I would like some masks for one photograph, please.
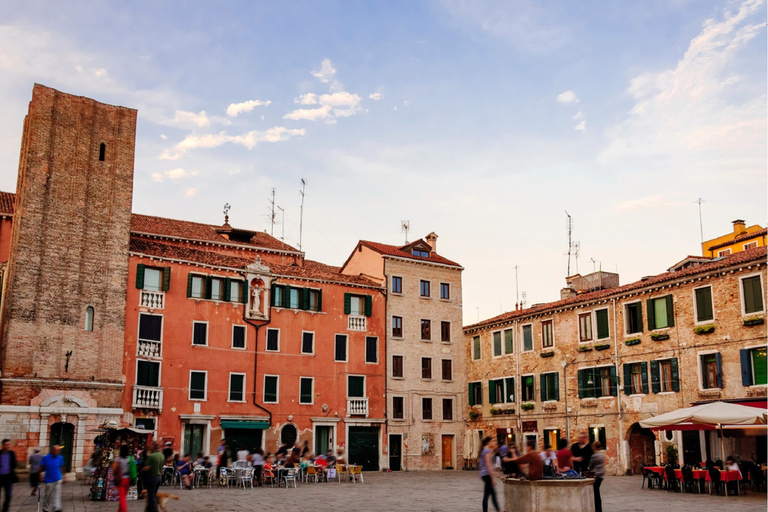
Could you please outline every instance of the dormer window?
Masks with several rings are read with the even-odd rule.
[[[414,256],[425,257],[429,258],[429,253],[430,252],[419,249],[414,249],[413,248],[412,253]]]

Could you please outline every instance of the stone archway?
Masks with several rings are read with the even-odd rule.
[[[656,437],[650,429],[642,428],[637,422],[630,427],[628,436],[629,454],[629,460],[628,469],[634,474],[641,474],[640,466],[654,464],[655,462],[655,445]]]

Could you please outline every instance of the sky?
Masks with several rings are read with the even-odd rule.
[[[4,0],[0,14],[0,190],[15,191],[22,126],[34,83],[138,110],[133,212],[215,224],[223,224],[223,205],[230,204],[230,224],[240,228],[264,230],[305,251],[308,258],[340,266],[361,239],[400,245],[407,240],[400,223],[409,221],[408,241],[436,232],[438,253],[463,265],[463,315],[467,324],[511,310],[524,293],[527,305],[557,300],[567,274],[601,269],[619,273],[622,284],[661,273],[688,254],[700,254],[700,241],[730,232],[732,219],[766,225],[766,74],[766,6],[763,0],[598,0],[291,1],[182,2],[30,1]],[[568,265],[568,213],[572,219],[572,241],[579,243]],[[300,218],[301,180],[306,182],[302,223]],[[277,207],[273,227],[270,203],[273,188]]]

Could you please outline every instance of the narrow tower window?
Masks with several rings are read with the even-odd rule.
[[[86,331],[93,331],[94,313],[94,307],[88,306],[85,313],[85,325],[84,327]]]
[[[104,161],[105,159],[105,151],[106,147],[104,143],[101,143],[100,146],[99,155],[99,159],[100,161]]]

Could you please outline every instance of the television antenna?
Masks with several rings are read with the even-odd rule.
[[[573,242],[573,249],[575,261],[575,273],[579,273],[578,266],[578,259],[580,251],[580,242],[576,241],[577,242]]]
[[[269,200],[271,207],[270,221],[271,223],[270,236],[274,236],[275,212],[275,188],[272,188],[271,195],[271,199]]]
[[[298,248],[300,252],[302,249],[302,244],[303,222],[303,210],[305,194],[305,181],[302,177],[301,182],[302,186],[300,192],[301,196],[300,217],[300,231],[299,235]]]
[[[410,224],[408,220],[405,220],[401,221],[401,232],[405,232],[405,244],[408,244],[408,233],[410,228]]]

